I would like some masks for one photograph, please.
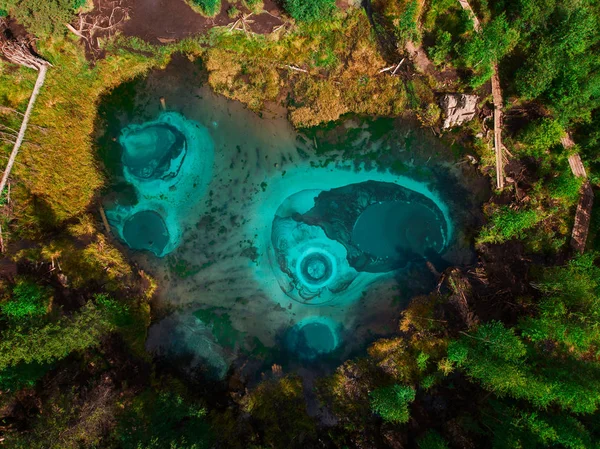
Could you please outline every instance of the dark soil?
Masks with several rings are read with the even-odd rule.
[[[251,12],[239,2],[233,2],[223,1],[220,13],[214,17],[206,17],[193,11],[191,7],[183,0],[126,0],[121,4],[129,8],[130,19],[123,24],[122,30],[125,35],[138,37],[150,43],[168,43],[207,32],[212,27],[233,24],[238,18],[231,19],[227,13],[232,4],[245,15]],[[267,34],[284,22],[280,7],[272,0],[264,0],[264,11],[259,14],[253,14],[246,22],[252,32],[260,34]],[[110,0],[97,0],[101,2],[110,2]]]

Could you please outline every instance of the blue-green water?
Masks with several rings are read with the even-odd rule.
[[[146,250],[151,251],[155,254],[162,254],[169,241],[169,234],[165,222],[159,214],[153,211],[139,211],[127,218],[123,224],[121,233],[124,241],[133,249],[138,250]]]
[[[400,262],[404,266],[408,260],[417,260],[425,256],[428,251],[432,250],[439,253],[443,249],[445,239],[443,229],[444,224],[439,222],[439,217],[429,208],[419,203],[413,203],[401,201],[387,201],[373,204],[366,208],[355,223],[352,232],[352,241],[364,252],[378,258]]]
[[[147,347],[155,355],[181,357],[213,368],[208,371],[222,378],[231,362],[241,355],[257,358],[265,363],[304,364],[330,355],[339,360],[364,348],[372,338],[393,333],[401,310],[412,295],[429,292],[437,280],[424,263],[431,260],[440,272],[447,265],[471,262],[473,256],[465,229],[472,220],[476,202],[463,179],[463,170],[434,138],[403,121],[349,119],[336,125],[297,133],[275,106],[261,117],[197,84],[198,71],[188,62],[182,62],[134,83],[133,108],[122,111],[122,101],[111,103],[110,96],[101,108],[108,122],[101,151],[111,171],[115,188],[106,198],[105,208],[113,229],[132,258],[157,279],[159,286],[156,304],[175,311],[151,327]],[[158,96],[166,96],[169,112],[160,112]],[[136,198],[124,194],[123,184],[132,188]]]

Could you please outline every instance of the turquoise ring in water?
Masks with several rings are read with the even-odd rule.
[[[299,281],[307,287],[313,289],[319,289],[324,287],[331,283],[336,275],[337,269],[336,261],[332,254],[323,249],[317,248],[309,248],[299,257],[296,263],[296,274]]]

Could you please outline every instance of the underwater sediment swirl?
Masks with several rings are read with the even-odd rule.
[[[305,190],[287,197],[277,211],[273,220],[271,239],[275,256],[272,268],[283,291],[291,298],[306,304],[319,305],[333,300],[342,292],[352,290],[352,282],[361,275],[386,273],[405,268],[411,263],[424,263],[429,256],[443,252],[448,242],[450,227],[443,212],[433,200],[422,194],[401,185],[387,182],[367,181],[325,190]]]
[[[186,119],[183,115],[173,112],[162,112],[156,120],[137,125],[130,125],[122,130],[119,140],[122,150],[123,175],[126,181],[134,187],[138,202],[132,206],[118,205],[107,211],[107,217],[121,239],[133,249],[152,251],[156,256],[161,257],[173,251],[179,244],[185,219],[185,211],[190,205],[198,202],[202,197],[210,181],[214,154],[214,147],[212,139],[207,129],[196,122]]]

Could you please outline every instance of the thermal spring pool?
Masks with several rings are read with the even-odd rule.
[[[98,145],[113,187],[104,196],[104,206],[115,236],[134,261],[157,279],[159,287],[154,306],[155,320],[148,333],[147,348],[153,354],[216,379],[223,378],[232,366],[257,371],[275,362],[287,369],[332,365],[362,351],[373,338],[394,333],[399,314],[411,297],[429,292],[436,284],[435,270],[473,262],[468,233],[478,219],[480,199],[473,194],[484,185],[469,165],[461,163],[429,133],[401,119],[352,118],[322,127],[297,132],[288,123],[283,109],[271,104],[262,117],[202,86],[202,67],[178,57],[167,68],[117,88],[101,103]],[[167,111],[161,111],[159,97],[166,98]]]

